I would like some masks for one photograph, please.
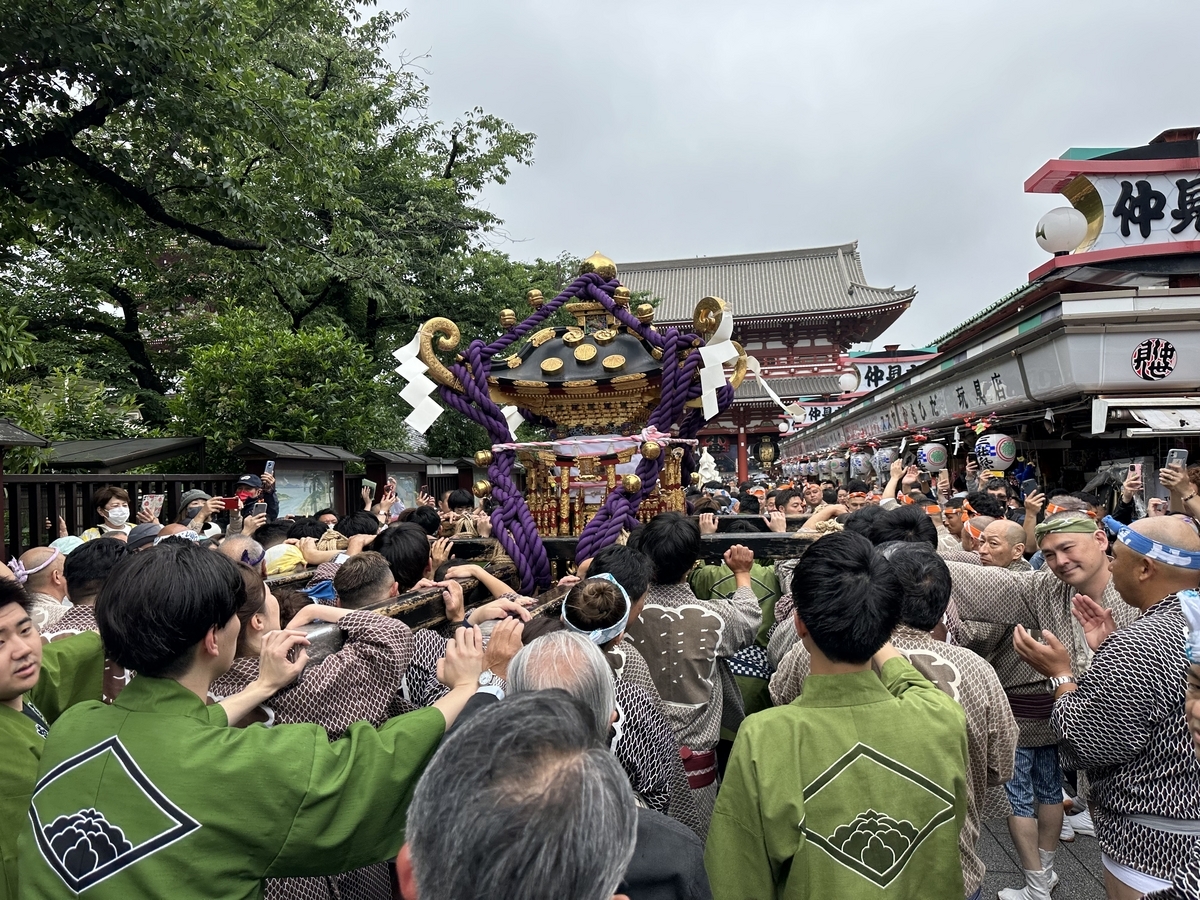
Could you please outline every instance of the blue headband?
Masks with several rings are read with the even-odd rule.
[[[1149,538],[1133,530],[1109,516],[1102,521],[1109,529],[1116,532],[1117,540],[1139,554],[1173,567],[1195,570],[1200,570],[1200,552],[1190,551],[1164,544]]]
[[[604,629],[587,630],[577,627],[567,619],[567,603],[565,598],[563,603],[560,618],[568,630],[587,636],[591,642],[599,646],[609,642],[619,635],[627,625],[631,610],[631,600],[623,587],[610,573],[600,573],[584,580],[588,581],[598,579],[606,580],[615,586],[625,601],[625,611],[619,621]]]

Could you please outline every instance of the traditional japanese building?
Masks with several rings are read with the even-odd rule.
[[[727,301],[735,317],[733,337],[759,362],[763,378],[792,412],[789,417],[755,377],[748,377],[738,390],[732,408],[707,424],[699,436],[724,472],[746,479],[751,471],[766,467],[776,459],[779,435],[818,421],[867,389],[897,378],[930,355],[927,351],[902,351],[892,346],[878,353],[848,356],[851,345],[876,340],[912,303],[916,289],[878,288],[867,284],[856,242],[832,246],[767,253],[618,264],[620,282],[635,292],[646,292],[659,301],[654,318],[656,325],[689,325],[698,298],[717,296]]]
[[[952,466],[961,467],[979,432],[1012,436],[1018,463],[1033,463],[1040,483],[1094,491],[1118,490],[1131,462],[1142,463],[1147,497],[1157,491],[1155,472],[1171,449],[1188,449],[1194,462],[1200,452],[1200,294],[1200,127],[1167,130],[1145,145],[1131,148],[1072,148],[1048,161],[1024,182],[1026,193],[1060,194],[1070,205],[1048,211],[1031,231],[1049,257],[1028,275],[1028,281],[935,341],[938,353],[891,383],[882,384],[784,442],[785,469],[806,461],[877,448],[898,449],[924,439],[943,441],[951,450]]]

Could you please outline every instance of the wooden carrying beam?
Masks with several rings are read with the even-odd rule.
[[[816,537],[816,533],[793,532],[756,534],[718,534],[702,536],[701,561],[720,563],[724,554],[730,547],[739,544],[749,547],[760,560],[788,559],[800,557]],[[366,607],[383,615],[400,620],[414,629],[438,627],[446,621],[441,588],[424,588],[405,592],[384,602]],[[459,559],[468,560],[491,554],[495,548],[494,539],[458,538],[453,540],[453,555]],[[577,537],[550,537],[543,539],[551,560],[573,564]],[[538,604],[531,612],[535,615],[556,614],[567,589],[555,586],[537,596]],[[272,586],[304,587],[312,576],[312,570],[268,578]],[[460,578],[466,596],[478,583],[475,578]]]

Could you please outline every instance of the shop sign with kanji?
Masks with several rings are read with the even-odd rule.
[[[1094,243],[1080,247],[1078,252],[1101,250],[1158,243],[1194,242],[1200,240],[1200,172],[1176,172],[1168,174],[1122,175],[1107,176],[1090,174],[1086,176],[1099,194],[1105,217]]]

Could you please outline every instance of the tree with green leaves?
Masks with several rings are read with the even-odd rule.
[[[220,340],[194,351],[177,395],[170,400],[178,434],[204,436],[207,461],[219,471],[234,471],[239,464],[231,451],[248,438],[332,445],[358,452],[375,447],[405,449],[403,416],[397,413],[396,386],[379,377],[379,367],[362,345],[338,326],[310,326],[297,332],[266,326],[258,317],[244,311],[219,319]]]
[[[426,89],[409,67],[390,65],[381,51],[404,16],[386,13],[361,21],[358,5],[347,0],[97,0],[70,4],[0,0],[6,28],[0,32],[0,303],[16,305],[27,318],[45,368],[28,374],[42,377],[55,365],[82,358],[88,371],[136,395],[146,421],[165,426],[171,415],[165,400],[190,365],[193,349],[211,340],[215,316],[239,308],[278,312],[293,333],[309,324],[343,326],[380,360],[430,312],[474,314],[481,302],[473,288],[477,270],[503,268],[503,256],[488,250],[484,237],[497,220],[475,202],[484,185],[505,182],[511,166],[530,162],[533,137],[477,109],[453,123],[435,123],[425,115]]]

